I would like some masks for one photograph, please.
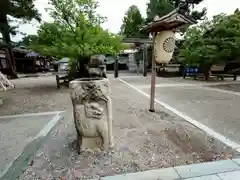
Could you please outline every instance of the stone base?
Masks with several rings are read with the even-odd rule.
[[[93,137],[95,138],[87,137],[83,137],[82,141],[82,145],[81,148],[86,149],[84,148],[91,149],[97,149],[101,148],[102,143],[103,145],[101,137]]]

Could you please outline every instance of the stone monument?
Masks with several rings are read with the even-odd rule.
[[[70,82],[71,94],[71,99],[73,104],[73,108],[74,120],[77,133],[77,144],[78,152],[80,152],[80,149],[93,149],[100,148],[106,150],[114,146],[112,130],[112,108],[110,94],[110,85],[109,81],[106,77],[106,73],[103,64],[99,61],[95,60],[91,60],[88,65],[88,69],[90,77],[77,79]]]

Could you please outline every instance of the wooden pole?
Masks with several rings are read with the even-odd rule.
[[[143,68],[143,77],[144,75],[145,66],[144,68],[145,61],[145,49],[142,49],[142,54]]]
[[[153,32],[153,41],[152,45],[153,43],[152,50],[152,68],[151,83],[151,87],[150,102],[150,107],[149,111],[151,112],[155,112],[154,106],[155,98],[155,89],[156,73],[156,66],[155,55],[154,51],[155,37],[155,32]]]
[[[118,78],[118,57],[116,57],[114,67],[114,77],[117,78]]]
[[[144,61],[143,68],[144,66],[143,75],[145,78],[147,75],[147,66],[148,60],[148,56],[147,52],[148,54],[148,49],[147,44],[145,44],[144,51],[145,51],[144,56]]]

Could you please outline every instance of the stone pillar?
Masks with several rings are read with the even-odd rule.
[[[108,79],[101,77],[94,78],[83,78],[74,80],[70,82],[71,94],[71,98],[73,105],[73,109],[74,119],[77,135],[78,150],[80,153],[80,148],[86,148],[91,149],[102,148],[106,150],[114,146],[112,130],[112,108],[110,96],[110,85]]]

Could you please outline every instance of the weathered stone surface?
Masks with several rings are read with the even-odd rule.
[[[88,68],[88,70],[90,77],[102,77],[107,78],[106,73],[106,65],[104,63],[105,56],[101,55],[97,55],[93,57],[92,57],[90,61],[87,66]]]
[[[107,78],[106,73],[106,66],[104,65],[102,65],[98,67],[92,67],[88,69],[88,70],[90,77],[102,77]]]
[[[110,93],[110,88],[108,79],[102,78],[81,78],[83,79],[78,79],[70,82],[70,88],[72,89],[71,96],[73,107],[74,120],[77,133],[78,150],[80,151],[80,148],[87,148],[91,149],[100,148],[108,149],[113,147],[112,122],[112,113],[111,100],[109,95]]]

